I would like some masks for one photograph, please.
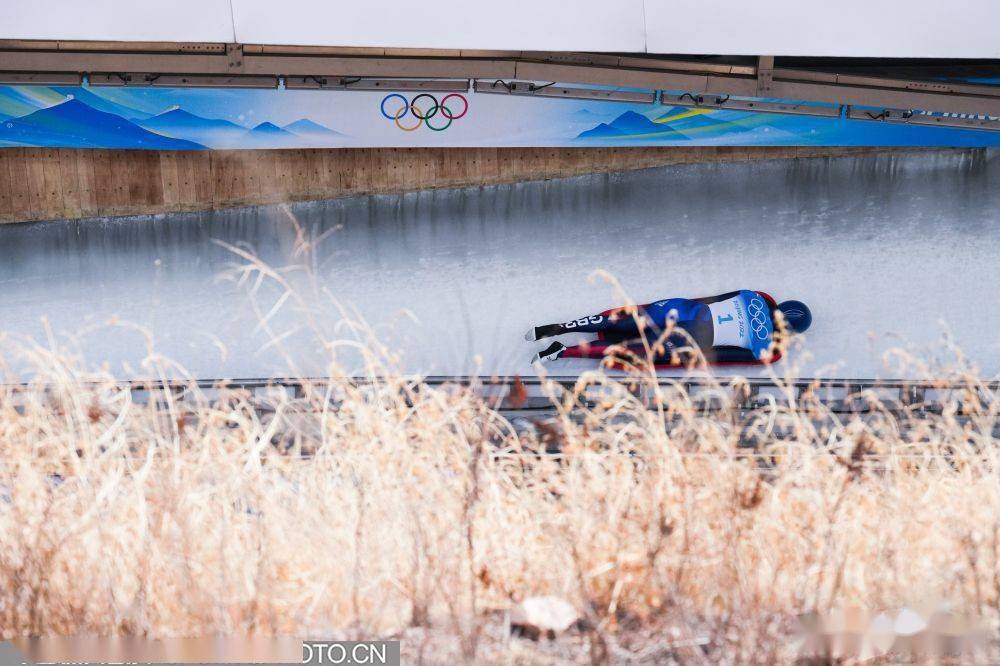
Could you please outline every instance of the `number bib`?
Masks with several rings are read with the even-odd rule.
[[[768,305],[760,295],[748,290],[742,290],[738,295],[720,302],[709,304],[713,325],[713,346],[735,346],[751,350],[754,357],[759,359],[770,346],[773,330],[773,322]]]
[[[713,346],[734,346],[747,349],[751,349],[751,340],[746,309],[740,294],[725,300],[708,304],[712,315],[713,331]]]

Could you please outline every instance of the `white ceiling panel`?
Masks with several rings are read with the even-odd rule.
[[[647,52],[651,53],[960,58],[1000,58],[1000,3],[996,0],[915,0],[901,5],[867,0],[709,0],[701,3],[688,0],[511,0],[493,4],[478,0],[176,0],[155,3],[147,0],[0,0],[0,39],[202,42],[441,49]]]
[[[232,0],[237,40],[244,43],[457,49],[644,51],[643,0],[507,0],[503,2],[485,2],[481,0],[435,0],[431,1],[371,0],[287,0],[277,3],[272,0]]]
[[[914,0],[904,3],[877,2],[870,0],[716,0],[705,2],[692,2],[685,0],[645,0],[647,48],[652,53],[827,56],[856,57],[1000,58],[1000,3],[995,0]]]
[[[0,0],[0,39],[51,40],[233,42],[233,29],[229,0],[170,0],[166,2],[154,2],[146,0]]]

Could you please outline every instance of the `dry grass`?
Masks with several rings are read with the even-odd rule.
[[[437,662],[446,651],[467,661],[499,659],[517,640],[496,629],[505,609],[530,594],[555,594],[574,602],[586,619],[558,653],[519,653],[518,660],[618,660],[669,640],[708,636],[708,646],[673,650],[676,659],[748,661],[790,660],[796,615],[842,608],[886,609],[944,603],[955,612],[981,618],[994,633],[1000,621],[1000,459],[996,436],[1000,397],[970,391],[939,415],[880,412],[875,418],[839,418],[817,403],[776,402],[749,425],[732,409],[707,414],[680,390],[664,390],[656,410],[641,405],[622,383],[597,373],[580,381],[604,385],[607,398],[594,408],[580,409],[570,396],[557,403],[557,417],[522,435],[469,389],[430,387],[392,373],[384,351],[368,341],[350,346],[365,355],[371,386],[336,379],[338,342],[328,341],[331,381],[309,387],[304,398],[273,395],[274,413],[258,411],[250,397],[235,390],[210,400],[193,389],[187,400],[137,403],[106,374],[85,372],[58,347],[8,344],[7,353],[30,357],[36,375],[28,389],[0,393],[0,623],[5,637],[58,634],[181,636],[246,633],[351,637],[404,636],[409,652]],[[764,473],[739,448],[750,427],[761,450],[773,454]],[[285,280],[247,255],[242,277]],[[145,369],[152,378],[178,371],[152,354]],[[562,456],[536,455],[542,437],[559,440]],[[427,636],[439,636],[435,652],[419,651]],[[973,376],[962,376],[970,388],[982,388]]]

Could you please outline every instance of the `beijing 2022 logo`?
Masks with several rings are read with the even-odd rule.
[[[447,94],[439,101],[434,95],[426,93],[419,94],[410,101],[402,94],[392,93],[382,99],[380,109],[383,116],[394,123],[400,130],[408,132],[415,131],[423,125],[433,131],[443,131],[449,128],[453,122],[465,116],[468,111],[468,101],[463,95],[456,93]],[[409,120],[405,120],[408,116],[412,116]]]

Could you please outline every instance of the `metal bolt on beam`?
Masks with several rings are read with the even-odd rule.
[[[771,86],[773,78],[774,63],[775,59],[774,56],[758,56],[756,76],[757,74],[757,94],[762,97],[768,97],[771,90]]]
[[[342,90],[373,91],[377,90],[400,91],[457,92],[467,92],[469,88],[469,79],[389,79],[366,77],[354,77],[294,76],[285,78],[285,88],[290,89]]]
[[[262,76],[224,76],[188,75],[123,72],[124,73],[94,73],[89,75],[89,84],[96,87],[133,86],[188,88],[278,88],[278,77]]]
[[[838,117],[842,111],[839,106],[812,104],[797,102],[774,102],[748,98],[734,98],[729,96],[685,93],[679,94],[663,91],[660,95],[661,104],[668,105],[715,109],[724,109],[812,116],[831,117]]]
[[[656,91],[646,92],[612,90],[559,86],[552,83],[540,83],[528,81],[510,81],[496,80],[492,81],[476,80],[472,89],[477,93],[500,94],[523,96],[592,100],[599,101],[622,101],[647,104],[653,104],[656,99]]]
[[[978,114],[937,113],[925,111],[886,108],[880,109],[869,109],[850,107],[847,113],[847,117],[854,120],[874,121],[905,124],[994,131],[1000,131],[1000,117]]]

